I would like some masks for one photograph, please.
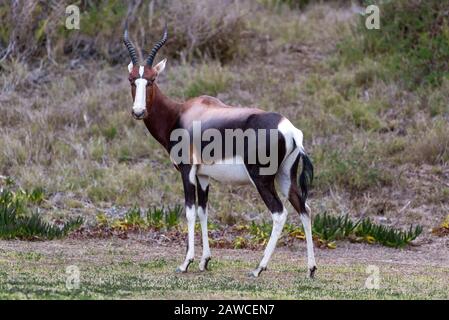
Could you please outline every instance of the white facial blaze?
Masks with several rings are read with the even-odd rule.
[[[142,78],[140,78],[136,80],[135,79],[136,91],[133,108],[134,113],[139,114],[141,113],[145,110],[146,106],[146,90],[147,80]],[[142,76],[144,71],[144,67],[140,65],[139,71],[139,75]]]

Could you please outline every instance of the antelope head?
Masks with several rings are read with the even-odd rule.
[[[127,25],[125,28],[123,41],[128,50],[131,60],[130,64],[128,66],[129,76],[129,80],[131,87],[131,92],[133,100],[132,114],[135,119],[140,120],[144,119],[147,115],[152,105],[153,91],[153,86],[159,74],[164,70],[166,63],[166,58],[153,67],[153,61],[159,49],[164,45],[167,40],[168,33],[167,32],[167,26],[165,26],[162,38],[155,44],[147,58],[145,65],[139,65],[136,50],[128,38]]]

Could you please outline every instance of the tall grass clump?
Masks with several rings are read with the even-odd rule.
[[[340,48],[346,57],[348,62],[362,59],[367,55],[375,58],[387,68],[390,80],[402,82],[407,89],[414,89],[422,85],[439,86],[449,75],[449,17],[447,13],[449,9],[449,2],[437,0],[398,0],[394,1],[384,1],[376,4],[380,6],[381,20],[380,30],[370,30],[365,27],[365,17],[361,17],[355,36],[356,43],[343,43]]]

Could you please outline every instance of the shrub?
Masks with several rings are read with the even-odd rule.
[[[216,1],[200,0],[174,0],[167,2],[167,7],[163,9],[164,16],[169,18],[169,25],[171,25],[171,38],[169,50],[177,56],[186,58],[201,57],[207,56],[225,63],[236,56],[240,56],[245,48],[242,43],[245,39],[244,34],[246,30],[246,25],[243,18],[246,11],[241,10],[241,5],[238,1],[230,0],[220,0]]]
[[[355,44],[344,43],[340,49],[351,57],[362,58],[365,54],[375,57],[387,67],[392,79],[400,81],[408,88],[413,89],[423,84],[434,86],[439,86],[444,78],[448,78],[449,70],[449,18],[447,14],[449,7],[448,1],[432,0],[397,0],[380,2],[381,22],[380,30],[368,30],[365,26],[365,17],[361,17],[357,31]]]
[[[236,1],[230,0],[209,1],[205,0],[195,1],[191,0],[185,1],[178,0],[162,1],[153,0],[139,1],[127,4],[119,0],[82,1],[80,5],[80,30],[70,30],[65,27],[65,8],[72,3],[69,1],[47,2],[36,0],[6,2],[0,9],[0,16],[2,23],[0,27],[0,60],[4,57],[10,57],[22,61],[30,61],[45,58],[51,61],[61,61],[63,57],[78,59],[101,59],[113,63],[121,63],[128,60],[128,54],[121,41],[125,20],[128,14],[133,22],[129,26],[131,38],[137,49],[144,49],[146,55],[161,35],[164,21],[167,20],[170,35],[169,40],[170,45],[164,49],[170,56],[188,58],[208,56],[221,61],[228,61],[241,52],[241,43],[246,26],[243,19],[244,15]],[[143,45],[147,46],[144,48],[137,47]]]

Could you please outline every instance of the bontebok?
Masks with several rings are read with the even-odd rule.
[[[143,120],[150,133],[167,151],[176,168],[181,173],[184,189],[186,214],[188,226],[188,246],[185,261],[178,267],[177,272],[186,272],[194,257],[194,227],[197,214],[201,225],[203,251],[199,266],[201,271],[206,270],[211,256],[208,241],[207,218],[207,205],[210,179],[231,184],[253,184],[272,215],[273,226],[270,238],[261,261],[250,275],[257,277],[266,268],[286,221],[288,213],[277,193],[277,189],[289,200],[295,210],[299,213],[306,234],[309,276],[313,278],[316,268],[312,239],[310,210],[306,203],[308,189],[313,178],[313,167],[303,147],[303,134],[288,119],[277,113],[264,111],[257,108],[230,107],[214,97],[202,96],[191,99],[183,103],[176,102],[166,96],[161,92],[156,83],[158,75],[162,73],[166,65],[166,59],[153,66],[155,55],[167,40],[167,29],[165,26],[163,37],[152,49],[144,65],[139,65],[136,51],[128,38],[128,30],[124,34],[124,42],[129,52],[131,62],[128,67],[133,103],[132,114],[135,119]],[[299,163],[302,158],[302,172],[297,180],[297,174]]]

